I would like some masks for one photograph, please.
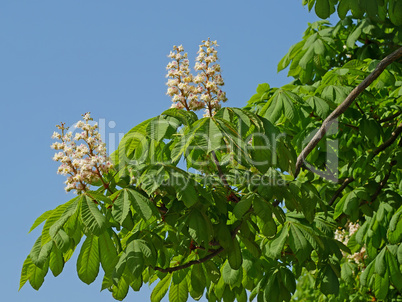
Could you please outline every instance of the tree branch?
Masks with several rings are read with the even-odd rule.
[[[379,120],[379,123],[387,122],[392,120],[402,114],[402,111],[400,111],[386,118]]]
[[[187,263],[178,266],[165,268],[166,269],[159,267],[153,267],[154,270],[157,270],[165,273],[169,273],[187,268],[193,265],[203,263],[211,259],[220,253],[225,249],[221,245],[221,247],[217,249],[203,258],[197,260],[193,260]],[[235,228],[232,235],[232,239],[236,238],[237,233],[240,229],[242,224],[241,224]]]
[[[219,161],[214,151],[211,152],[215,164],[217,168],[219,177],[227,190],[232,193],[229,196],[233,202],[238,202],[241,200],[233,193],[231,188],[227,181],[226,177],[223,172],[219,163]]]
[[[379,186],[376,191],[373,195],[371,199],[371,202],[374,202],[375,200],[381,192],[381,191],[385,186],[391,174],[393,166],[396,165],[396,161],[392,161],[388,172],[385,176],[383,180],[381,181]]]
[[[350,178],[346,178],[342,184],[335,193],[332,197],[328,204],[329,204],[330,207],[339,196],[344,189],[352,182],[354,181],[354,178],[352,177],[348,177]]]
[[[359,95],[381,74],[387,66],[396,60],[402,57],[402,47],[397,50],[382,60],[377,66],[372,73],[365,78],[359,85],[352,90],[352,91],[340,105],[325,119],[322,125],[318,131],[297,158],[295,175],[293,176],[296,178],[300,172],[306,158],[317,145],[326,133],[329,128],[334,121],[336,119],[348,109],[348,108]]]
[[[391,137],[380,146],[378,148],[373,151],[372,156],[373,157],[375,156],[384,150],[395,142],[395,141],[402,132],[402,121],[392,133]]]

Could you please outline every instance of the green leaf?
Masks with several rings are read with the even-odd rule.
[[[80,253],[78,257],[77,264],[77,272],[79,277],[83,282],[87,284],[91,284],[96,278],[98,276],[100,263],[99,254],[98,238],[92,235],[88,235],[81,248]]]
[[[127,281],[128,277],[125,272],[122,277],[119,279],[118,283],[113,286],[112,290],[112,294],[115,299],[121,301],[127,296],[129,289],[129,282]]]
[[[252,198],[247,198],[247,196],[245,197],[243,197],[235,206],[233,210],[233,214],[235,215],[237,219],[241,220],[245,213],[250,209],[252,202]]]
[[[22,288],[29,279],[30,275],[29,276],[30,271],[30,267],[33,265],[34,265],[31,260],[29,256],[28,255],[23,264],[22,271],[21,269],[20,285],[18,291]]]
[[[315,7],[315,11],[318,17],[322,19],[325,19],[329,17],[331,13],[329,0],[317,0]]]
[[[127,244],[127,245],[125,253],[126,253],[126,265],[129,271],[135,278],[139,278],[141,276],[144,269],[144,255],[141,249],[139,240],[134,240]]]
[[[201,245],[203,242],[205,246],[208,246],[210,238],[210,235],[211,223],[206,216],[202,214],[199,210],[195,209],[193,209],[188,218],[189,233],[192,238],[199,244]]]
[[[172,282],[169,292],[169,301],[172,302],[186,302],[188,298],[188,287],[187,280],[185,277],[181,282],[177,283]],[[173,276],[174,279],[174,275],[178,273],[179,272],[175,272],[174,271]]]
[[[157,216],[159,215],[158,211],[155,205],[147,198],[135,190],[133,190],[129,189],[128,191],[131,195],[131,203],[135,211],[140,215],[143,220],[147,221],[151,219],[154,215]]]
[[[231,233],[228,226],[226,224],[222,223],[220,223],[217,227],[217,233],[216,235],[220,245],[225,249],[229,249],[232,248],[233,244],[233,241]]]
[[[327,295],[331,294],[338,295],[339,291],[339,282],[338,278],[333,270],[330,265],[326,265],[322,274],[322,279],[320,284],[320,288],[321,292]]]
[[[346,262],[342,264],[341,269],[341,277],[345,282],[349,283],[353,283],[354,281],[353,271],[354,269],[351,263],[350,262]]]
[[[264,289],[264,301],[268,302],[270,301],[274,302],[275,301],[279,301],[279,296],[280,294],[278,288],[279,290],[279,283],[277,279],[277,274],[272,274],[269,278],[267,283]]]
[[[92,234],[96,235],[100,235],[104,228],[106,220],[105,217],[98,208],[95,202],[91,198],[84,194],[81,197],[81,218],[84,224]]]
[[[202,266],[202,264],[194,264],[191,270],[191,278],[190,276],[191,284],[192,288],[198,293],[203,293],[205,288],[207,284],[205,275],[204,270]]]
[[[402,244],[400,244],[397,251],[397,257],[399,264],[402,264]]]
[[[64,267],[64,260],[62,251],[60,250],[54,245],[50,254],[49,261],[49,267],[51,270],[54,276],[57,277],[62,271]]]
[[[228,250],[227,252],[228,254],[228,258],[230,266],[232,269],[237,270],[241,267],[242,263],[242,256],[240,247],[239,243],[235,237],[233,240],[233,248]]]
[[[280,232],[279,237],[277,234],[277,237],[269,243],[268,252],[268,257],[274,258],[280,258],[281,253],[284,247],[286,240],[288,236],[288,226],[285,225]]]
[[[337,10],[339,18],[342,20],[343,19],[345,19],[346,15],[350,8],[349,7],[349,0],[340,0]]]
[[[57,221],[57,227],[52,229],[55,235],[57,233],[58,229],[60,229],[67,220],[74,213],[71,213],[74,209],[78,203],[80,196],[78,196],[63,204],[54,209],[46,221],[44,226],[42,230],[42,245],[46,243],[51,240],[50,229]]]
[[[369,281],[374,272],[374,270],[375,260],[371,262],[370,262],[368,266],[365,268],[360,277],[360,281],[362,285],[363,286],[364,286],[368,285],[368,281]]]
[[[41,242],[42,236],[40,236],[36,241],[29,255],[32,261],[37,267],[42,268],[43,266],[47,261],[53,246],[53,242],[51,241],[48,242],[42,246],[41,247]]]
[[[389,287],[389,278],[388,273],[387,271],[383,278],[380,275],[376,274],[374,283],[373,290],[377,299],[385,299],[387,295]]]
[[[294,293],[296,290],[296,282],[295,275],[289,269],[285,268],[281,268],[280,271],[282,281],[284,285],[289,292]]]
[[[29,233],[33,230],[43,222],[48,219],[51,214],[52,214],[54,210],[50,210],[45,212],[36,219],[34,223],[30,229],[28,233]]]
[[[220,271],[216,265],[212,260],[210,260],[205,262],[204,261],[203,265],[205,269],[206,274],[211,281],[211,282],[216,283],[219,281],[221,275]]]
[[[386,255],[386,261],[388,265],[389,274],[393,285],[397,288],[399,292],[402,292],[402,274],[399,268],[399,266],[394,256],[393,256],[388,250],[385,255]]]
[[[330,108],[327,102],[323,99],[317,96],[310,96],[306,101],[317,114],[321,119],[325,119],[328,115],[330,110]]]
[[[300,230],[296,225],[292,223],[290,226],[289,241],[289,245],[295,254],[298,259],[300,263],[303,263],[309,256],[311,250],[307,240],[305,238],[303,234]]]
[[[141,123],[133,128],[127,133],[124,136],[120,142],[118,148],[110,156],[116,166],[123,166],[129,162],[132,157],[135,150],[142,142],[142,141],[147,139],[147,129],[150,122],[155,118],[151,118]]]
[[[375,272],[381,276],[382,277],[384,277],[386,270],[385,254],[386,248],[383,248],[381,252],[377,255],[375,263]]]
[[[177,118],[179,120],[184,124],[186,125],[190,125],[197,121],[198,119],[197,115],[192,111],[188,111],[181,109],[173,108],[169,108],[171,109],[166,110],[161,114]]]
[[[131,202],[130,203],[129,191],[126,189],[122,189],[116,198],[113,204],[112,214],[114,218],[118,223],[122,224],[123,222],[126,218],[130,210]]]
[[[115,246],[108,232],[103,232],[99,237],[98,239],[100,262],[104,271],[108,275],[112,273],[116,264],[118,260],[116,247]]]
[[[151,294],[151,302],[160,302],[166,294],[169,288],[171,282],[172,274],[166,274],[164,278],[160,280],[153,290]]]
[[[225,262],[222,272],[222,277],[225,283],[232,287],[232,288],[238,284],[242,279],[242,274],[243,270],[242,269],[238,269],[236,270],[232,269],[228,262]]]
[[[29,266],[29,270],[28,274],[29,278],[29,281],[31,285],[35,290],[39,290],[44,281],[44,279],[48,271],[48,262],[46,262],[43,266],[43,268],[40,268],[33,264]]]

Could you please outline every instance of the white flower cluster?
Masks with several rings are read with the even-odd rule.
[[[199,73],[194,77],[189,70],[189,61],[187,58],[187,53],[183,53],[184,50],[182,45],[178,46],[174,46],[168,57],[174,60],[167,65],[167,77],[170,78],[167,83],[167,95],[171,96],[173,104],[172,107],[177,108],[196,111],[205,108],[206,112],[205,116],[212,116],[215,112],[221,108],[220,102],[224,102],[227,100],[226,95],[220,88],[224,83],[220,71],[220,65],[216,63],[218,59],[217,52],[214,47],[218,46],[216,41],[212,41],[209,39],[200,45],[194,69]]]
[[[89,189],[89,184],[99,180],[103,182],[102,175],[109,172],[113,168],[113,164],[107,159],[106,144],[101,141],[101,136],[97,130],[98,126],[96,122],[92,125],[88,122],[94,120],[90,117],[90,113],[83,114],[83,120],[76,123],[75,128],[83,130],[73,136],[72,132],[68,130],[64,123],[56,126],[61,132],[54,132],[51,138],[60,140],[60,142],[56,142],[51,145],[51,149],[60,150],[54,155],[53,160],[62,162],[58,169],[58,174],[67,175],[65,191],[68,192],[75,189],[78,194]]]
[[[350,238],[353,234],[357,232],[360,227],[361,226],[357,223],[353,223],[349,222],[345,229],[336,229],[334,238],[339,241],[346,245],[348,244]],[[365,247],[363,246],[360,251],[357,252],[351,255],[347,255],[343,252],[342,251],[343,254],[349,261],[354,262],[358,265],[363,265],[363,261],[367,256]]]

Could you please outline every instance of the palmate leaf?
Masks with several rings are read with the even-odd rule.
[[[321,277],[320,288],[321,292],[327,295],[331,294],[338,295],[339,291],[339,280],[335,273],[330,265],[326,265],[321,273]]]
[[[36,219],[34,223],[31,227],[28,233],[29,233],[33,230],[43,222],[47,220],[51,214],[52,214],[53,210],[49,210],[45,212]]]
[[[188,224],[189,230],[188,230],[190,235],[197,243],[201,245],[202,243],[206,246],[208,246],[211,235],[211,231],[212,227],[210,220],[198,210],[197,209],[193,209],[188,218]]]
[[[41,235],[36,241],[29,255],[29,256],[31,260],[37,267],[42,268],[43,268],[43,265],[47,262],[48,258],[53,246],[53,242],[51,241],[48,242],[42,246],[41,243]]]
[[[172,276],[172,274],[166,274],[164,278],[160,280],[153,290],[151,294],[151,302],[160,302],[166,294],[169,288],[171,282]]]
[[[308,258],[311,251],[310,245],[304,236],[303,232],[299,229],[297,225],[293,223],[290,224],[289,233],[289,245],[295,254],[298,259],[300,263],[302,263]]]
[[[161,114],[163,115],[170,116],[175,118],[181,121],[181,123],[188,126],[194,123],[194,122],[198,120],[198,119],[197,115],[194,113],[195,112],[183,110],[185,109],[169,108],[171,109],[166,110]]]
[[[47,275],[48,269],[48,262],[46,262],[43,267],[44,268],[40,268],[35,265],[34,264],[30,265],[28,274],[29,276],[29,282],[34,289],[37,290],[41,287],[44,281],[45,276]]]
[[[108,232],[104,232],[99,236],[98,241],[100,260],[102,267],[105,272],[106,275],[110,275],[113,271],[115,266],[116,265],[118,260],[116,247],[115,246]]]
[[[61,251],[54,245],[50,254],[49,261],[49,267],[55,277],[59,275],[62,271],[64,267],[64,260],[62,251]]]
[[[190,280],[192,289],[197,293],[203,293],[207,284],[207,283],[204,271],[202,264],[194,264],[191,270]]]
[[[95,280],[98,275],[100,262],[98,241],[98,237],[93,235],[89,235],[84,242],[82,246],[78,257],[77,264],[77,272],[79,277],[83,282],[87,284],[91,284]]]
[[[280,258],[280,256],[288,236],[289,227],[286,223],[285,225],[281,230],[279,236],[277,234],[277,237],[269,243],[267,256],[275,259],[276,258]]]
[[[261,110],[260,115],[264,117],[274,124],[283,116],[294,122],[297,121],[298,115],[297,111],[295,107],[294,102],[300,102],[301,98],[292,92],[282,89],[278,89],[271,98]]]
[[[130,192],[126,189],[123,189],[119,191],[114,194],[118,194],[113,204],[112,214],[114,218],[118,223],[122,224],[123,222],[126,218],[130,210],[131,203],[129,197]]]
[[[112,294],[114,299],[121,301],[127,296],[129,289],[129,280],[128,282],[129,277],[128,273],[124,272],[122,276],[119,280],[117,284],[113,285],[112,290]]]
[[[186,302],[188,298],[188,292],[189,294],[188,287],[187,278],[182,278],[180,277],[178,282],[174,282],[176,276],[182,273],[183,272],[178,271],[173,273],[172,278],[173,278],[173,282],[171,284],[169,291],[169,301],[172,302]]]
[[[236,237],[233,240],[233,245],[231,250],[230,248],[227,252],[228,254],[228,259],[230,267],[234,270],[236,270],[240,269],[241,266],[243,261],[240,245]]]
[[[224,266],[223,264],[222,277],[225,283],[229,285],[232,288],[236,286],[241,282],[243,275],[243,271],[242,269],[238,269],[236,270],[231,268],[231,267],[228,262],[225,262]]]
[[[84,224],[90,232],[96,235],[100,235],[103,231],[105,226],[106,221],[105,217],[99,209],[96,204],[90,197],[85,194],[80,195],[81,214],[81,218]]]
[[[154,216],[158,217],[159,215],[158,211],[155,205],[147,198],[143,195],[137,191],[132,189],[128,189],[129,194],[128,196],[134,209],[141,217],[143,219],[146,221],[150,219]]]
[[[134,153],[135,149],[139,147],[143,140],[147,138],[148,133],[147,131],[149,123],[155,118],[151,118],[141,123],[133,128],[127,133],[124,136],[120,142],[118,148],[112,153],[110,157],[115,165],[116,166],[122,166],[128,163]]]
[[[30,267],[35,264],[33,264],[30,257],[28,255],[23,264],[23,265],[21,273],[19,290],[23,287],[28,280],[30,276]]]
[[[59,219],[63,216],[65,212],[67,212],[65,217],[70,217],[70,211],[66,209],[71,209],[70,206],[74,207],[74,206],[78,201],[79,197],[77,196],[69,201],[57,207],[56,209],[52,210],[52,212],[47,219],[44,226],[42,230],[42,245],[51,240],[50,229],[57,221],[58,223],[58,228],[62,226],[62,221],[58,222]],[[67,219],[63,218],[62,219],[64,222],[68,220]]]

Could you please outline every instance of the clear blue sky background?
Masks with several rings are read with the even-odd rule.
[[[37,292],[28,284],[18,293],[19,277],[23,261],[40,233],[41,227],[27,235],[31,225],[40,214],[72,198],[63,191],[63,177],[56,174],[57,164],[51,160],[54,152],[49,147],[52,142],[50,137],[56,124],[63,121],[69,125],[81,118],[81,114],[90,111],[96,120],[102,119],[113,127],[106,127],[106,141],[112,148],[117,142],[119,133],[124,133],[143,120],[158,115],[171,104],[165,93],[165,67],[168,62],[167,55],[174,44],[184,46],[192,61],[202,39],[218,39],[220,61],[229,101],[226,106],[242,107],[254,93],[258,84],[267,82],[272,86],[280,86],[288,82],[285,72],[277,74],[276,65],[292,44],[300,40],[307,23],[317,20],[316,16],[301,5],[301,0],[199,1],[70,0],[66,1],[2,0],[0,4],[0,126],[2,170],[0,174],[1,200],[1,237],[0,259],[1,263],[0,284],[2,301],[22,302],[45,301],[114,301],[108,291],[100,292],[101,276],[89,287],[78,279],[75,269],[77,255],[66,265],[63,273],[55,279],[49,272],[41,289]],[[150,289],[145,284],[140,293],[130,292],[126,301],[149,301]]]

